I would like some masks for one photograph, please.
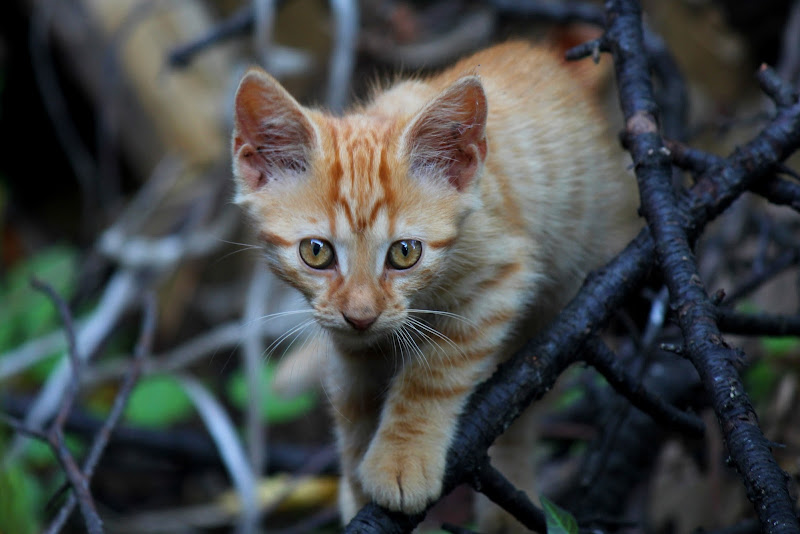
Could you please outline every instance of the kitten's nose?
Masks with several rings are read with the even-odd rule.
[[[351,317],[343,313],[343,316],[346,322],[352,326],[355,330],[363,331],[369,328],[376,320],[379,316],[357,317]]]

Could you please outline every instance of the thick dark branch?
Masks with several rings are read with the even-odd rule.
[[[787,316],[763,314],[746,314],[737,312],[727,308],[718,309],[718,320],[720,329],[731,334],[754,336],[800,336],[800,315]]]
[[[629,149],[633,157],[642,203],[642,210],[656,243],[656,254],[670,292],[672,306],[676,311],[689,355],[708,391],[732,460],[740,472],[760,519],[764,532],[796,532],[800,527],[794,514],[794,505],[786,485],[786,476],[772,456],[769,443],[759,428],[756,416],[733,364],[740,356],[724,342],[715,321],[715,309],[702,285],[686,228],[682,223],[683,215],[679,210],[671,184],[671,160],[658,132],[657,108],[655,104],[646,61],[639,52],[643,47],[640,7],[634,0],[611,0],[606,4],[609,24],[607,38],[614,57],[621,104],[625,118]],[[778,91],[772,77],[763,75],[765,89],[785,103],[784,94]],[[768,147],[772,153],[778,143]]]
[[[725,163],[725,159],[720,157],[688,146],[682,143],[672,140],[666,140],[665,144],[669,150],[674,164],[683,169],[690,171],[696,176],[717,169]],[[751,190],[765,198],[770,202],[777,205],[785,205],[800,213],[800,183],[783,178],[776,174],[752,185]]]
[[[775,176],[761,183],[757,184],[753,187],[753,191],[760,195],[773,204],[787,206],[800,213],[800,183],[795,182],[778,176]]]
[[[626,398],[635,406],[669,428],[696,437],[702,437],[705,431],[705,425],[699,417],[685,412],[669,404],[646,389],[643,383],[629,374],[618,360],[613,352],[600,338],[594,338],[588,342],[582,355],[582,359],[601,373],[615,390]]]

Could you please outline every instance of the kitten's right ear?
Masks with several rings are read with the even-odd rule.
[[[235,113],[232,149],[234,174],[245,192],[256,191],[270,181],[283,175],[307,171],[312,146],[315,138],[312,124],[300,105],[276,80],[264,71],[254,68],[246,73],[240,84],[235,97]]]

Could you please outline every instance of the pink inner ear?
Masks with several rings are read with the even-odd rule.
[[[479,166],[486,157],[487,149],[485,130],[488,110],[486,95],[477,76],[468,76],[458,80],[424,108],[413,121],[409,131],[407,143],[410,149],[411,170],[421,175],[444,174],[450,183],[460,191],[465,189],[475,179]]]
[[[306,171],[313,138],[313,129],[298,103],[272,78],[265,73],[251,69],[244,77],[237,92],[235,103],[235,126],[233,152],[235,174],[249,190],[256,190],[278,176]]]

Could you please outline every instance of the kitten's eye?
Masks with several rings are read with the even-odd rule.
[[[421,255],[422,249],[422,243],[417,240],[403,240],[393,243],[390,247],[387,256],[387,261],[392,268],[400,270],[408,269],[417,263]]]
[[[332,264],[334,257],[334,251],[332,246],[329,242],[320,239],[310,238],[301,241],[299,247],[300,256],[307,265],[315,269],[324,269]]]

